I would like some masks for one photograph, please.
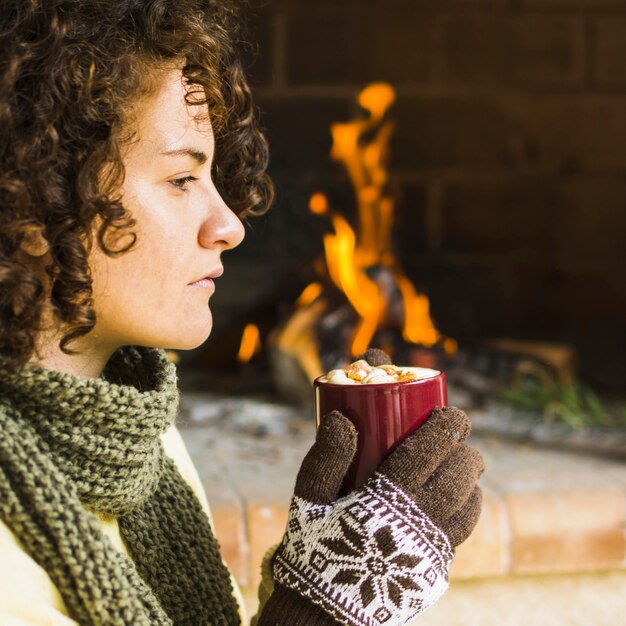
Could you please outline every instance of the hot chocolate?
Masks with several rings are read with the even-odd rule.
[[[443,407],[447,404],[445,373],[432,369],[384,364],[373,366],[364,360],[358,360],[344,368],[333,370],[315,380],[316,410],[318,425],[322,416],[331,411],[338,410],[354,424],[358,432],[357,451],[354,461],[348,472],[341,493],[346,493],[363,483],[373,473],[384,458],[398,443],[426,421],[435,406]]]

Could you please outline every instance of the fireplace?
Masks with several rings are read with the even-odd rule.
[[[243,330],[252,323],[263,351],[271,334],[286,319],[305,288],[317,280],[316,263],[322,256],[329,223],[310,210],[311,197],[322,192],[330,207],[339,207],[350,222],[357,211],[353,188],[345,167],[329,158],[332,146],[331,125],[364,115],[356,96],[369,82],[384,80],[392,84],[397,98],[389,114],[396,127],[390,143],[388,188],[396,207],[391,238],[399,266],[417,292],[428,297],[432,321],[439,335],[455,340],[467,362],[483,349],[493,363],[493,342],[514,341],[515,351],[538,343],[565,350],[568,367],[602,394],[623,395],[626,303],[626,184],[621,174],[626,165],[626,137],[621,137],[626,98],[618,88],[626,80],[609,55],[620,39],[609,19],[590,9],[587,15],[560,5],[549,13],[536,9],[443,8],[441,3],[384,2],[309,3],[278,0],[254,3],[250,25],[259,53],[250,56],[249,69],[271,146],[271,170],[279,191],[276,206],[268,215],[252,222],[242,247],[225,256],[225,272],[212,303],[216,328],[206,346],[183,358],[183,365],[196,368],[236,368]]]
[[[594,416],[593,400],[563,397],[571,382],[590,384],[614,416],[624,416],[626,285],[626,176],[626,70],[622,61],[626,39],[626,7],[592,2],[445,2],[441,0],[252,0],[252,36],[259,49],[247,62],[271,146],[271,171],[279,191],[275,209],[250,223],[244,244],[224,256],[225,272],[211,301],[215,328],[206,346],[181,356],[181,431],[207,491],[224,557],[249,598],[254,598],[262,555],[283,536],[295,474],[314,436],[312,397],[295,408],[284,401],[285,393],[300,401],[310,392],[310,382],[302,367],[289,367],[279,395],[271,339],[286,324],[309,286],[320,281],[319,261],[325,261],[324,237],[337,233],[323,204],[310,203],[317,193],[356,230],[359,209],[346,167],[331,158],[333,125],[367,117],[357,97],[368,84],[384,81],[393,87],[396,97],[386,116],[396,127],[389,141],[388,192],[396,204],[390,241],[398,265],[417,293],[428,297],[430,318],[439,338],[430,346],[407,342],[415,359],[437,359],[448,375],[450,402],[469,411],[474,427],[470,442],[485,456],[483,515],[475,532],[457,552],[451,595],[426,619],[430,624],[464,625],[469,604],[485,623],[530,623],[545,623],[575,624],[585,610],[599,623],[610,624],[623,600],[625,544],[626,427],[581,428],[577,411],[586,402],[586,414]],[[520,402],[546,401],[541,394],[553,394],[542,416],[529,420]],[[582,601],[572,603],[572,589],[591,590]],[[456,351],[445,350],[445,339],[456,341]]]

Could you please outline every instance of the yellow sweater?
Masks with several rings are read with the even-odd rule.
[[[48,575],[24,550],[10,529],[0,520],[0,626],[77,626],[77,622],[70,618],[60,594]],[[184,443],[176,427],[172,426],[162,437],[165,453],[174,460],[182,476],[194,491],[211,521],[208,502],[196,470],[189,456]],[[99,518],[103,532],[110,538],[115,547],[123,553],[128,554],[120,535],[116,518],[102,514]],[[233,578],[233,586],[239,606],[243,624],[247,623],[244,605],[238,586]]]

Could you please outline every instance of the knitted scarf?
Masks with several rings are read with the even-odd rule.
[[[241,623],[228,572],[222,562],[217,543],[201,505],[171,459],[165,455],[159,438],[175,420],[178,398],[175,369],[162,351],[143,348],[125,348],[113,355],[101,379],[86,379],[29,365],[14,374],[0,362],[0,516],[33,559],[45,569],[60,592],[71,616],[81,624],[115,626],[194,625],[233,625]],[[104,534],[94,513],[114,515],[132,560],[118,551]]]

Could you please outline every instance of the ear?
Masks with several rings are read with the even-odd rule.
[[[20,245],[21,250],[30,256],[35,257],[40,257],[46,254],[50,248],[49,244],[43,233],[43,227],[39,226],[29,226]]]

